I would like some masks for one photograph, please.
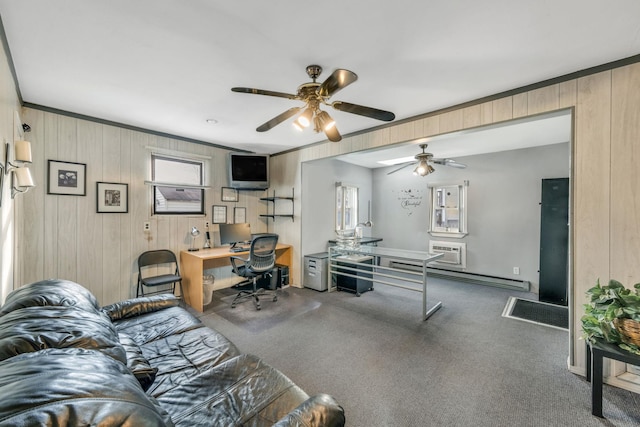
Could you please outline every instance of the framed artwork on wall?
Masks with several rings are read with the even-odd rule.
[[[226,224],[227,222],[227,206],[214,205],[212,208],[212,223],[217,224]]]
[[[128,213],[128,184],[101,182],[97,182],[97,213]]]
[[[53,160],[48,160],[48,185],[47,194],[86,196],[86,164]]]
[[[235,224],[244,223],[246,222],[246,208],[242,207],[238,207],[234,208],[234,222]]]
[[[222,187],[221,190],[221,197],[222,201],[231,202],[238,202],[238,190],[230,187]]]

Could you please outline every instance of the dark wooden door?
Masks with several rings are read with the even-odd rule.
[[[539,300],[542,301],[565,306],[568,304],[568,249],[569,229],[568,225],[569,197],[569,178],[558,178],[554,179],[542,179],[540,250],[539,295]]]

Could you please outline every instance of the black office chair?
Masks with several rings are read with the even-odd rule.
[[[264,234],[256,235],[251,242],[248,259],[237,256],[231,256],[232,271],[237,275],[249,279],[238,286],[252,283],[252,289],[240,291],[236,296],[232,302],[231,307],[235,308],[237,304],[246,300],[252,299],[257,310],[261,310],[259,296],[273,294],[273,302],[277,301],[277,286],[272,290],[268,290],[263,288],[257,289],[257,279],[266,276],[271,277],[271,273],[275,266],[276,260],[276,253],[275,251],[278,239],[278,234]]]
[[[168,287],[161,290],[145,293],[144,287],[154,287],[172,284],[171,292],[175,294],[176,283],[178,283],[180,290],[180,296],[182,299],[182,278],[180,274],[177,260],[175,254],[169,250],[153,250],[142,253],[138,258],[138,279],[136,297],[155,294],[164,293],[168,291]],[[173,274],[164,274],[149,276],[149,272],[154,267],[164,266],[172,269],[175,264],[175,269]],[[148,275],[145,278],[143,272]]]

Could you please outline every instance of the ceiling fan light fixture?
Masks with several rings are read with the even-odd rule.
[[[304,112],[299,116],[295,122],[300,126],[304,128],[308,127],[310,124],[313,116],[313,112],[311,108],[306,108]]]
[[[339,142],[342,138],[336,126],[332,126],[328,129],[324,128],[324,132],[328,139],[333,142]]]
[[[415,169],[414,171],[414,175],[421,176],[425,176],[435,172],[435,170],[431,165],[430,166],[426,160],[421,160],[418,165]]]
[[[317,115],[321,127],[325,132],[330,130],[335,127],[335,120],[325,111],[320,111]]]

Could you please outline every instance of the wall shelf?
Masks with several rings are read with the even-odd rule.
[[[285,218],[289,218],[294,221],[294,189],[292,188],[292,197],[280,196],[276,196],[275,189],[273,192],[273,196],[268,196],[259,199],[268,203],[267,210],[267,214],[262,214],[258,216],[269,219],[273,219],[281,217]],[[291,208],[290,213],[276,213],[276,204],[281,201],[291,201]]]

